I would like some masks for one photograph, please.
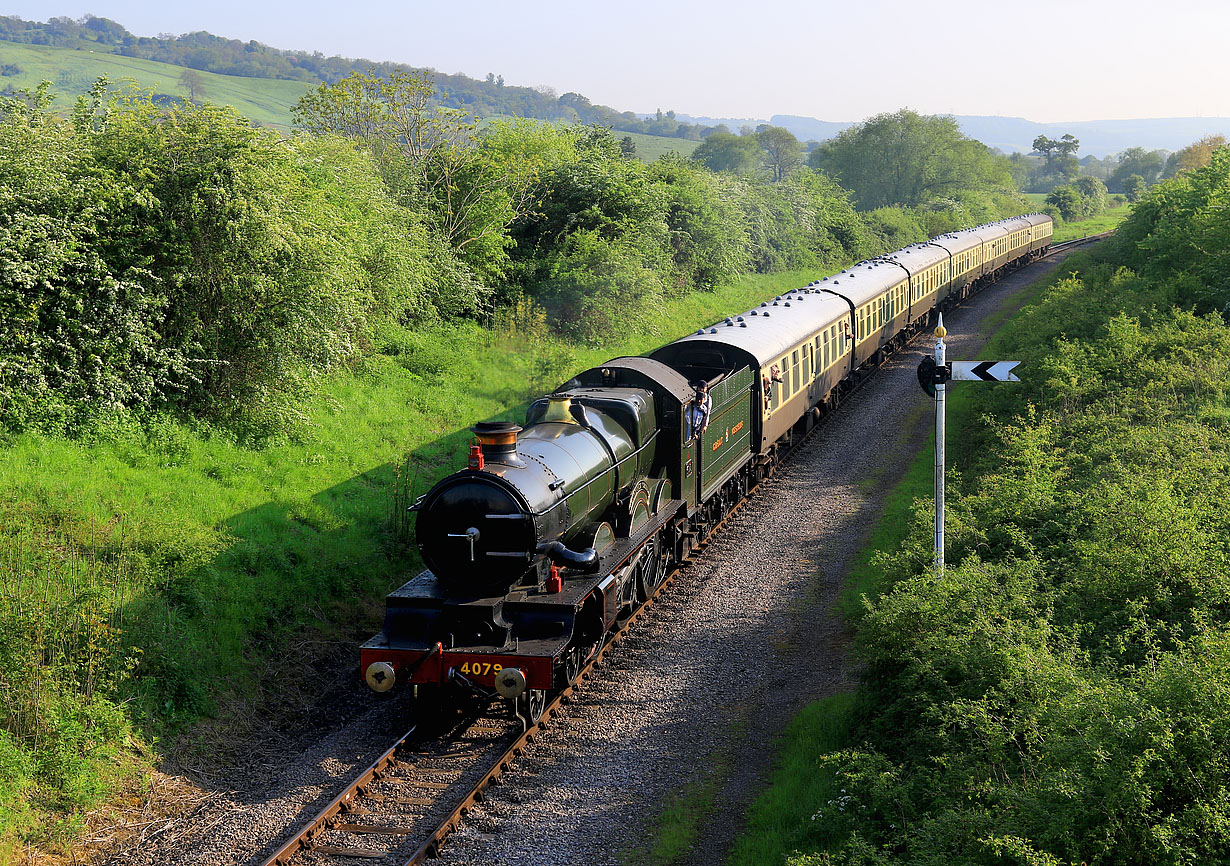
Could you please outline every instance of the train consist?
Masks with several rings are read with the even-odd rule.
[[[417,504],[416,541],[428,569],[387,596],[383,631],[361,647],[361,672],[371,689],[457,686],[491,698],[500,695],[521,718],[536,723],[549,693],[571,683],[617,623],[654,592],[673,563],[682,561],[750,488],[772,473],[782,454],[871,369],[928,324],[933,314],[1014,268],[1041,256],[1050,245],[1054,223],[1047,215],[1032,214],[949,234],[861,263],[664,346],[647,357],[622,357],[580,374],[530,406],[524,427],[502,422],[476,424],[468,468],[439,481]]]

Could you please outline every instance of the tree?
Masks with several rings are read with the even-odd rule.
[[[1070,134],[1064,134],[1061,138],[1059,142],[1053,142],[1054,148],[1059,157],[1072,157],[1079,148],[1079,140]]]
[[[783,180],[803,164],[803,146],[794,134],[782,127],[768,126],[757,132],[756,139],[764,153],[762,158],[764,166],[768,171],[771,178],[775,183]]]
[[[1064,220],[1074,220],[1080,218],[1082,210],[1080,196],[1073,187],[1067,185],[1054,188],[1046,199],[1046,203],[1057,208]]]
[[[1058,143],[1043,135],[1038,135],[1032,143],[1033,151],[1039,155],[1045,157],[1049,165],[1051,159],[1051,155]]]
[[[627,158],[635,158],[637,153],[635,141],[628,135],[621,137],[620,144],[621,151]]]
[[[1109,199],[1106,185],[1099,179],[1092,177],[1081,177],[1073,181],[1072,186],[1081,198],[1082,217],[1092,217],[1104,211],[1108,204]]]
[[[740,174],[750,174],[760,167],[762,149],[754,136],[735,135],[728,132],[713,132],[693,152],[692,159],[705,165],[712,171]]]
[[[205,87],[203,79],[199,73],[192,69],[184,69],[179,78],[180,84],[189,91],[189,98],[194,102],[199,102],[205,94]]]
[[[692,287],[707,289],[748,269],[750,265],[750,236],[746,216],[732,200],[730,185],[738,182],[728,175],[716,175],[694,162],[671,152],[662,156],[650,166],[649,174],[667,195],[665,218],[672,258],[677,274],[676,282]]]
[[[1137,174],[1132,174],[1125,178],[1122,183],[1123,191],[1126,196],[1128,201],[1134,203],[1140,200],[1147,188],[1147,184],[1141,176]]]
[[[1140,175],[1148,185],[1156,182],[1165,165],[1165,154],[1161,151],[1148,151],[1140,147],[1134,147],[1122,152],[1119,157],[1119,164],[1108,180],[1108,187],[1113,191],[1122,192],[1124,179],[1133,174]]]
[[[1080,165],[1075,156],[1080,145],[1079,140],[1070,134],[1064,134],[1060,139],[1051,139],[1044,135],[1039,135],[1033,142],[1034,153],[1045,158],[1045,164],[1031,174],[1027,188],[1044,191],[1056,185],[1072,181],[1081,175]]]
[[[298,123],[311,132],[337,134],[362,140],[384,165],[386,181],[395,193],[412,197],[425,196],[445,240],[481,270],[499,272],[501,256],[492,250],[491,240],[503,247],[506,228],[517,218],[530,212],[529,188],[534,178],[502,162],[485,158],[475,126],[462,111],[432,105],[434,86],[426,76],[396,71],[384,79],[356,72],[333,85],[324,84],[301,98],[293,110]]]
[[[1212,134],[1170,155],[1167,160],[1164,176],[1170,177],[1205,166],[1211,161],[1213,153],[1218,149],[1226,147],[1228,142],[1226,136],[1221,134]]]
[[[889,205],[914,206],[959,190],[992,187],[1012,189],[1012,177],[1007,158],[993,154],[983,143],[963,136],[954,117],[927,116],[905,109],[892,114],[880,114],[843,131],[814,150],[807,159],[810,165],[827,173],[853,192],[859,207],[866,210]]]

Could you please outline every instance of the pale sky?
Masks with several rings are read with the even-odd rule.
[[[1229,0],[1028,0],[1019,4],[957,0],[933,3],[904,0],[682,0],[608,0],[602,3],[556,0],[415,0],[342,3],[313,0],[211,0],[187,4],[148,0],[0,0],[0,13],[37,21],[63,14],[77,19],[88,13],[115,20],[139,36],[205,30],[227,38],[254,39],[274,47],[395,61],[480,78],[492,71],[516,86],[550,85],[561,93],[572,90],[621,111],[651,112],[659,108],[697,116],[763,118],[782,113],[846,122],[905,107],[928,113],[1017,116],[1041,122],[1132,118],[1230,116]]]

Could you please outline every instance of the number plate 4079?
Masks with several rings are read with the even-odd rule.
[[[462,674],[476,676],[484,676],[496,674],[502,670],[502,664],[497,664],[476,662],[472,663],[467,662],[462,664],[458,671]]]

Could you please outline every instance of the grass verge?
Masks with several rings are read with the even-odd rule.
[[[728,861],[729,866],[758,866],[791,862],[799,848],[815,847],[817,835],[823,833],[823,822],[816,812],[816,806],[840,808],[843,793],[838,786],[834,772],[821,766],[821,756],[847,747],[855,703],[854,694],[837,694],[810,704],[789,725],[770,787],[757,801],[749,812],[747,829],[736,843]]]

